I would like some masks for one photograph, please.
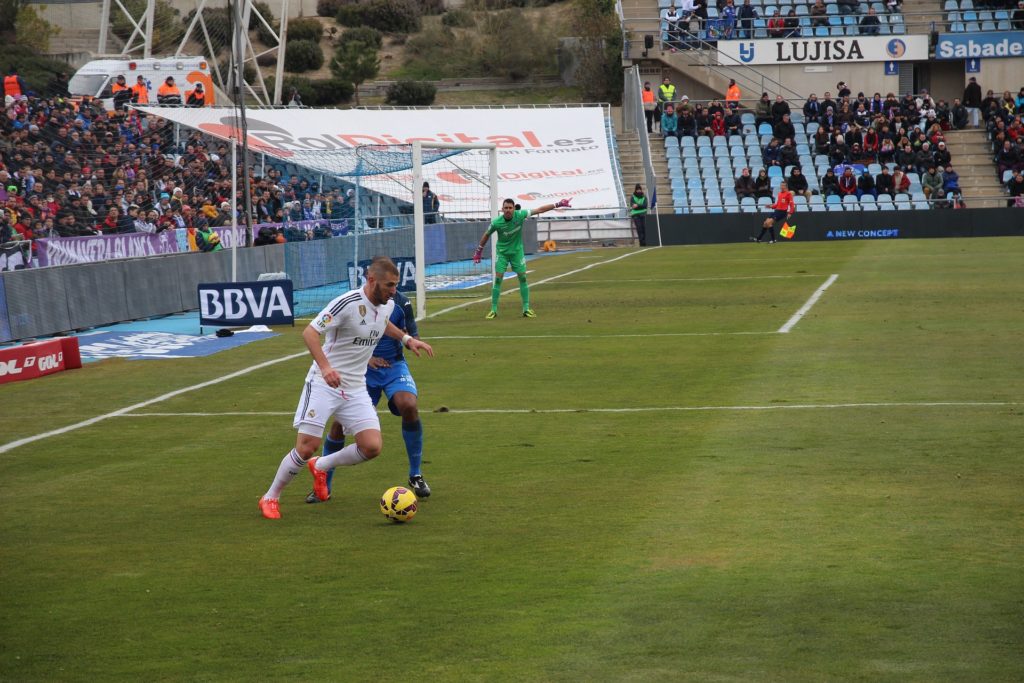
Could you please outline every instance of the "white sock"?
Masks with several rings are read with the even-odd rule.
[[[321,457],[317,460],[315,465],[318,470],[322,471],[326,471],[339,466],[350,466],[359,464],[366,461],[367,459],[358,448],[356,444],[353,443],[338,451]]]
[[[301,470],[305,468],[305,463],[296,451],[293,448],[283,459],[279,467],[273,482],[270,488],[263,498],[274,499],[278,499],[283,490]]]

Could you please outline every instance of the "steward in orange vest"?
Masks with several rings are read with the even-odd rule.
[[[194,90],[188,92],[186,96],[186,106],[191,107],[201,107],[205,106],[205,92],[202,83],[197,83]]]
[[[10,74],[4,77],[4,96],[11,96],[17,98],[23,95],[27,89],[23,80],[17,75],[16,70],[12,69]]]
[[[183,104],[179,88],[175,85],[173,77],[168,77],[158,90],[157,100],[158,104],[179,105]]]
[[[138,104],[148,104],[149,100],[148,97],[149,89],[146,83],[144,76],[140,75],[137,78],[137,83],[130,88],[134,92],[133,101]]]
[[[111,86],[111,90],[113,97],[114,109],[119,110],[124,109],[126,104],[132,101],[133,92],[126,83],[125,75],[118,75],[115,81]]]

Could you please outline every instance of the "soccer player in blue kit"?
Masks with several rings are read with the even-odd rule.
[[[417,387],[404,357],[401,343],[386,336],[377,345],[369,362],[366,377],[366,385],[374,406],[378,403],[382,393],[387,397],[390,410],[393,414],[402,418],[402,434],[409,462],[409,486],[419,499],[430,497],[431,490],[421,474],[423,431],[418,412]],[[395,304],[389,321],[415,339],[419,337],[413,306],[407,297],[396,291],[393,298]],[[335,421],[323,446],[324,455],[341,450],[345,444],[345,436],[341,424]],[[321,502],[311,491],[306,500],[307,504]],[[329,470],[327,479],[329,491],[333,481],[334,470]]]

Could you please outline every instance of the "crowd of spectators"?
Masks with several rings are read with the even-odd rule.
[[[800,11],[793,4],[776,8],[772,2],[763,6],[753,5],[750,0],[677,0],[679,7],[674,3],[660,13],[668,45],[672,50],[688,46],[700,35],[710,41],[737,39],[749,39],[755,36],[755,20],[764,19],[767,37],[776,38],[797,37],[801,36],[801,18],[808,18],[810,28],[830,27],[828,10],[823,0],[800,4]],[[882,23],[874,7],[868,7],[862,12],[860,0],[836,0],[836,7],[840,16],[856,15],[857,31],[860,35],[879,35]],[[901,12],[902,0],[882,0],[886,15]],[[712,12],[707,11],[709,6],[713,8]]]
[[[241,190],[233,198],[228,145],[192,130],[176,130],[168,120],[130,110],[106,111],[99,101],[74,101],[59,94],[39,95],[5,96],[0,132],[0,242],[101,234],[158,233],[167,230],[186,230],[196,249],[204,249],[201,235],[207,228],[228,225],[244,208]],[[286,178],[269,165],[264,174],[250,172],[252,217],[254,223],[281,223],[325,219],[345,220],[354,216],[352,190],[322,193],[315,183],[293,176]],[[309,229],[263,235],[264,242],[324,237],[323,230]]]

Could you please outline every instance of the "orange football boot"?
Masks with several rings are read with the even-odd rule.
[[[327,481],[327,472],[318,470],[315,465],[319,459],[319,455],[311,458],[307,462],[307,466],[313,477],[314,485],[314,494],[319,501],[327,501],[330,497],[330,493]]]
[[[279,503],[278,499],[262,498],[259,501],[259,508],[263,516],[268,519],[280,519],[281,515],[279,509]]]

